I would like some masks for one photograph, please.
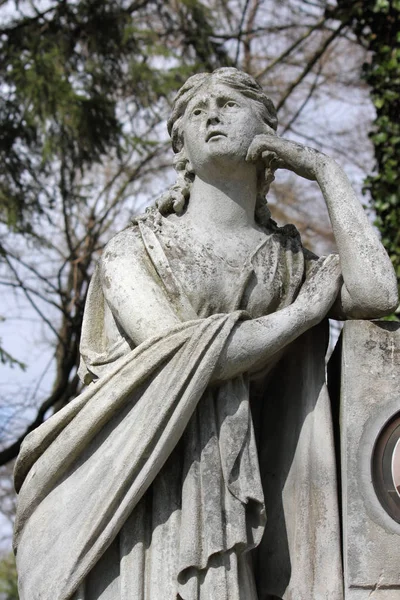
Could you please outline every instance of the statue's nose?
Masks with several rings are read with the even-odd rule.
[[[209,112],[207,120],[207,126],[212,125],[214,125],[220,123],[220,118],[218,112],[215,110]]]

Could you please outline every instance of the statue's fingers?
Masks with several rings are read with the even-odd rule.
[[[247,153],[246,157],[246,161],[253,162],[257,161],[260,157],[265,149],[265,147],[262,141],[260,140],[255,139],[250,146]]]
[[[258,160],[264,151],[274,151],[273,139],[276,139],[276,136],[265,134],[260,134],[255,137],[250,145],[247,153],[246,160],[250,161],[254,161]]]
[[[289,168],[287,164],[284,159],[280,158],[275,154],[274,155],[269,164],[270,168],[274,170],[276,170],[280,168]]]
[[[267,167],[276,168],[272,165],[279,159],[275,153],[268,150],[267,151],[263,150],[261,154],[261,157]]]

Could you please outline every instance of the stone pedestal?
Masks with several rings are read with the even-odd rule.
[[[342,336],[342,349],[340,361],[340,439],[341,455],[345,600],[400,600],[400,523],[395,521],[399,516],[400,499],[391,479],[393,464],[394,433],[400,412],[400,325],[396,323],[359,321],[350,321],[345,324]]]

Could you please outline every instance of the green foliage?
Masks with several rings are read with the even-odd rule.
[[[46,197],[46,186],[58,176],[64,167],[71,171],[84,171],[103,160],[105,155],[121,158],[121,153],[129,148],[130,139],[127,135],[127,123],[132,129],[132,123],[139,110],[154,106],[183,82],[189,71],[212,69],[228,61],[219,44],[213,41],[211,17],[207,8],[197,0],[178,2],[155,0],[129,3],[118,0],[82,0],[75,2],[52,0],[42,12],[31,2],[18,2],[19,14],[33,15],[16,18],[0,31],[0,84],[2,92],[0,103],[0,218],[14,228],[29,230],[29,217],[48,208],[51,203]]]
[[[0,596],[1,600],[18,600],[19,597],[18,592],[17,579],[17,575],[14,554],[10,554],[3,557],[0,561]]]
[[[370,136],[374,145],[376,162],[376,174],[369,177],[366,182],[366,189],[370,191],[376,216],[376,224],[382,234],[382,241],[391,259],[400,284],[400,123],[399,119],[400,111],[400,0],[371,0],[360,2],[339,1],[339,5],[346,11],[350,11],[352,18],[352,27],[360,41],[371,51],[371,61],[364,65],[364,79],[371,88],[372,97],[376,110],[374,129]]]

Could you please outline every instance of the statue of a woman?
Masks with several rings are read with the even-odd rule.
[[[330,157],[276,136],[277,119],[272,103],[252,77],[230,68],[191,77],[178,93],[169,123],[179,179],[157,206],[109,242],[91,282],[83,325],[81,375],[88,389],[26,438],[16,469],[16,483],[20,491],[15,537],[21,600],[265,600],[341,600],[342,584],[335,464],[330,408],[325,383],[326,314],[350,318],[375,318],[390,312],[397,304],[396,280],[390,263],[340,167]],[[271,220],[264,197],[276,168],[284,168],[318,182],[328,207],[339,254],[320,259],[304,249],[294,226],[279,227]]]

